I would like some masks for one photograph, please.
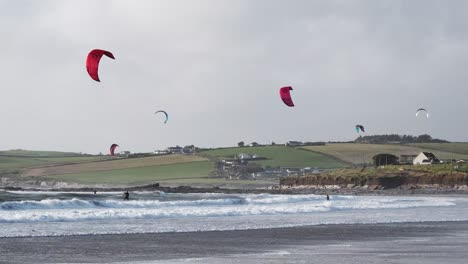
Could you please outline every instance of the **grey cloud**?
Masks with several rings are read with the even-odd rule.
[[[305,140],[349,140],[355,138],[354,125],[362,122],[370,133],[396,133],[419,134],[426,133],[449,140],[466,141],[468,124],[459,120],[468,112],[466,83],[468,78],[464,72],[468,65],[466,3],[462,1],[249,1],[168,1],[0,1],[0,31],[3,37],[0,46],[0,86],[2,91],[1,118],[7,128],[2,131],[1,149],[15,148],[63,150],[93,152],[106,151],[110,143],[117,142],[124,148],[134,151],[148,151],[176,144],[195,144],[204,146],[233,145],[238,141],[281,142],[292,139]],[[87,52],[94,48],[103,48],[112,51],[116,57],[115,61],[103,59],[100,71],[102,83],[95,83],[86,74],[84,63]],[[295,109],[285,108],[279,99],[278,90],[282,85],[294,85]],[[154,110],[166,108],[171,116],[169,123],[163,127],[153,115]],[[433,112],[430,120],[414,119],[414,110],[425,106]]]

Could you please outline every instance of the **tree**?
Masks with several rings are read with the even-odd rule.
[[[415,143],[445,143],[449,141],[438,139],[434,139],[429,135],[425,134],[425,135],[416,136],[406,135],[401,136],[396,134],[391,134],[389,135],[376,135],[364,136],[362,137],[360,136],[354,141],[358,143],[363,142],[377,144],[398,143],[402,144]]]
[[[423,143],[430,142],[432,141],[432,137],[429,135],[426,134],[418,136],[417,141],[419,143]]]
[[[398,157],[394,156],[396,155],[388,154],[378,154],[373,157],[373,162],[375,167],[377,167],[387,165],[394,165],[398,164]]]
[[[246,144],[242,141],[240,143],[239,141],[237,145],[239,146],[237,147],[244,147],[245,145]]]

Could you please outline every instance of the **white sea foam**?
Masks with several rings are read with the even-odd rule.
[[[113,208],[152,208],[190,206],[211,206],[234,205],[270,205],[297,204],[313,206],[318,205],[330,205],[330,208],[341,209],[356,209],[403,208],[425,206],[448,206],[453,205],[453,198],[449,199],[445,199],[439,198],[435,199],[427,198],[408,198],[404,199],[389,197],[377,197],[369,199],[363,197],[341,196],[334,197],[333,201],[324,202],[323,196],[309,195],[286,195],[278,196],[262,194],[263,195],[246,195],[242,197],[230,198],[220,198],[189,200],[168,201],[150,200],[133,200],[129,201],[113,200],[100,200],[96,199],[86,200],[76,198],[68,199],[46,199],[38,201],[31,200],[6,202],[0,203],[0,210],[6,211],[11,210],[53,209],[62,209]]]
[[[455,205],[455,198],[407,197],[366,197],[334,196],[331,201],[326,201],[323,196],[309,195],[272,195],[262,194],[260,195],[241,195],[237,197],[190,200],[174,200],[170,201],[148,200],[134,200],[130,201],[112,200],[85,200],[73,198],[64,200],[56,199],[48,199],[37,201],[30,200],[26,201],[14,201],[0,203],[0,223],[19,222],[35,222],[64,221],[68,222],[90,220],[137,219],[147,219],[193,217],[217,217],[255,215],[271,215],[304,214],[333,211],[350,210],[385,209],[392,209],[422,207],[443,207]]]
[[[171,201],[161,202],[157,200],[135,200],[129,201],[107,200],[83,200],[74,198],[69,200],[49,199],[38,201],[22,201],[6,202],[0,203],[0,210],[8,211],[9,210],[20,210],[43,209],[82,209],[97,208],[95,209],[104,208],[156,208],[167,207],[190,206],[214,206],[238,204],[244,203],[242,199],[214,199],[212,200],[204,199],[192,201]]]
[[[50,195],[72,194],[93,194],[93,192],[87,191],[89,192],[79,191],[45,191],[47,190],[39,191],[20,190],[16,191],[8,190],[2,190],[6,192],[6,193],[17,194],[30,194],[35,195],[39,194]],[[99,192],[99,194],[122,194],[122,192],[109,192],[105,191],[107,192]],[[1,188],[0,190],[1,192]]]
[[[309,195],[230,194],[167,194],[163,196],[153,193],[133,192],[130,201],[123,201],[119,193],[112,195],[107,194],[98,195],[65,193],[61,195],[47,195],[35,193],[25,194],[0,194],[0,221],[0,237],[73,235],[94,234],[109,234],[198,231],[256,229],[328,224],[383,223],[439,221],[468,221],[468,199],[463,197],[379,196],[332,196],[330,201],[324,200],[325,196]]]

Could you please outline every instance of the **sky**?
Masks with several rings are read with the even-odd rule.
[[[468,1],[348,1],[204,0],[74,1],[64,0],[46,1],[0,0],[0,122],[0,149],[26,149],[68,151],[92,153],[107,152],[111,143],[118,143],[124,151],[145,152],[177,145],[193,144],[203,147],[233,146],[238,142],[283,143],[289,140],[312,141],[354,140],[357,136],[354,126],[359,123],[365,126],[367,135],[396,133],[416,135],[425,134],[452,141],[468,141],[468,73]],[[85,71],[85,59],[90,50],[97,48],[111,51],[117,59],[102,58],[99,70],[101,82],[94,82]],[[280,101],[279,88],[289,85],[293,87],[292,95],[295,107],[287,107]],[[420,106],[429,109],[430,119],[414,116]],[[163,125],[164,117],[153,113],[161,108],[169,112],[169,122]]]

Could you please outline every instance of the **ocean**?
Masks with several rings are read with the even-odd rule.
[[[123,200],[123,192],[100,192],[96,194],[83,192],[11,191],[0,190],[0,237],[69,236],[74,235],[121,234],[210,231],[245,230],[335,224],[362,224],[451,221],[468,221],[468,198],[457,196],[351,196],[341,195],[331,196],[329,201],[322,195],[220,194],[189,194],[154,192],[132,192],[128,201]]]

